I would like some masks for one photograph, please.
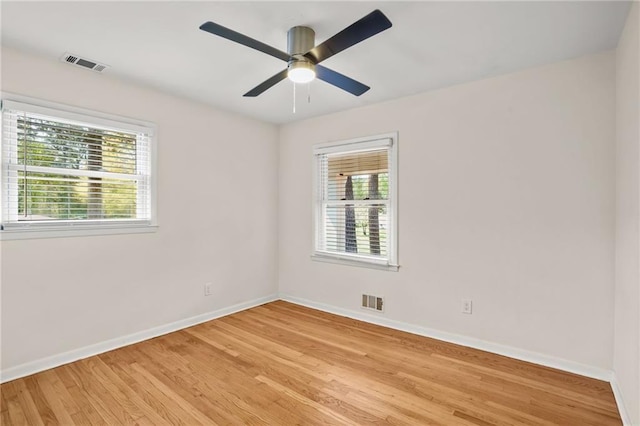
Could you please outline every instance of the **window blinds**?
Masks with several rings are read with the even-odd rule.
[[[333,146],[315,149],[317,165],[317,222],[316,251],[345,256],[362,257],[384,261],[390,258],[390,222],[392,214],[390,200],[390,154],[391,140],[384,139],[354,144]]]
[[[151,130],[135,125],[59,111],[11,101],[3,101],[2,112],[2,221],[5,228],[42,225],[113,224],[149,224],[151,220],[151,165],[150,160]]]

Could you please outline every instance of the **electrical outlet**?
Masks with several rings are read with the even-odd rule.
[[[462,302],[462,313],[467,314],[472,314],[472,300],[468,299],[463,299]]]
[[[213,292],[213,284],[211,283],[205,283],[204,288],[204,295],[207,296],[211,296]]]

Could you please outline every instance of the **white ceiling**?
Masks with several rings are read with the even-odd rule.
[[[63,53],[70,52],[111,66],[108,74],[270,122],[283,123],[378,102],[614,48],[617,44],[630,4],[622,1],[540,2],[334,2],[150,2],[1,2],[2,44],[58,60]],[[244,98],[242,94],[287,66],[278,59],[199,30],[200,24],[210,20],[285,51],[287,29],[297,25],[311,26],[315,31],[318,44],[375,9],[381,9],[393,23],[393,27],[327,60],[324,65],[371,86],[371,90],[358,98],[320,81],[310,84],[311,103],[307,103],[307,86],[297,86],[297,114],[292,114],[293,98],[292,82],[285,80],[256,98]]]

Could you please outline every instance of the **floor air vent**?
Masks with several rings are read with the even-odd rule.
[[[384,312],[384,301],[383,297],[377,296],[372,295],[362,294],[362,303],[361,307],[365,309],[376,310],[374,311]]]
[[[95,61],[80,57],[80,56],[68,53],[66,53],[62,56],[61,61],[76,65],[83,68],[91,70],[97,72],[102,72],[110,66],[102,64]]]

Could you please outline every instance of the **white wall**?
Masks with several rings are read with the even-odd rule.
[[[640,5],[636,1],[631,10],[617,49],[616,73],[617,97],[616,111],[617,121],[616,182],[616,242],[615,322],[614,371],[631,424],[640,425],[640,241],[640,85],[639,81],[640,77]]]
[[[607,370],[612,366],[614,221],[615,60],[613,51],[282,126],[280,135],[279,280],[281,293],[342,309],[358,311],[361,292],[386,296],[385,318],[483,340]],[[311,146],[316,143],[388,132],[399,130],[399,247],[401,270],[395,273],[311,261]],[[462,298],[474,299],[474,315],[460,314]]]
[[[277,293],[277,130],[275,126],[258,122],[67,65],[2,48],[2,90],[62,103],[154,122],[158,125],[158,214],[160,227],[158,233],[146,234],[10,241],[1,242],[2,366],[3,370],[46,357]],[[215,289],[213,297],[203,297],[204,282],[214,282]]]

